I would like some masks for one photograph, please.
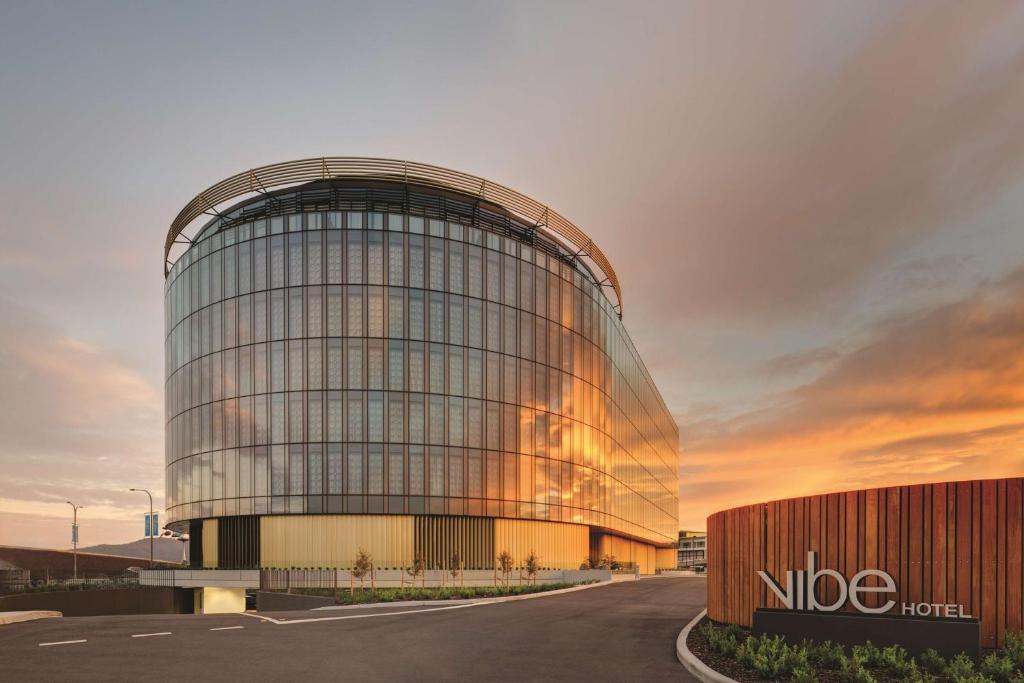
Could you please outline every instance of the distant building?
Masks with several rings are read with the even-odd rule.
[[[680,568],[691,568],[697,566],[703,566],[706,562],[706,555],[705,557],[707,536],[706,532],[700,531],[680,531],[677,554],[677,566]]]

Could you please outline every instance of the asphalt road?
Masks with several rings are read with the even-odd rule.
[[[696,578],[652,578],[529,600],[459,607],[309,611],[254,615],[169,615],[90,617],[49,619],[0,627],[0,680],[7,682],[34,681],[285,681],[289,682],[359,680],[406,681],[624,681],[692,680],[675,658],[675,640],[679,631],[705,604],[705,580]]]

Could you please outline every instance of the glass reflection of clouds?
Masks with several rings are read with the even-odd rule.
[[[172,521],[230,515],[347,512],[462,515],[557,520],[598,526],[658,543],[674,543],[677,532],[677,428],[614,309],[591,274],[561,247],[508,216],[447,210],[442,221],[410,195],[401,207],[373,201],[373,190],[348,186],[327,205],[309,201],[303,187],[244,202],[209,224],[171,269],[166,284],[167,508]]]

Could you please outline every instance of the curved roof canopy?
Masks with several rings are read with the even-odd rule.
[[[411,183],[460,192],[495,204],[542,230],[565,239],[576,250],[574,257],[587,259],[605,279],[598,283],[614,290],[620,315],[622,310],[622,293],[616,273],[605,255],[589,236],[554,210],[512,189],[476,176],[436,166],[407,161],[356,157],[321,157],[273,164],[250,169],[220,181],[201,192],[186,205],[172,222],[165,241],[165,276],[169,270],[171,249],[185,229],[202,214],[217,214],[216,205],[252,193],[265,193],[271,188],[322,180],[363,178]]]

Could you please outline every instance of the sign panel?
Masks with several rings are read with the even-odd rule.
[[[834,612],[841,609],[848,601],[860,612],[866,614],[883,614],[895,611],[896,601],[890,599],[878,607],[869,607],[861,600],[861,595],[870,593],[887,594],[897,593],[896,583],[889,573],[876,569],[868,569],[858,572],[848,582],[840,572],[830,569],[817,569],[817,553],[810,550],[807,554],[807,570],[786,571],[785,589],[771,573],[757,570],[758,575],[788,610]],[[973,619],[960,604],[903,602],[899,607],[899,614],[904,616],[935,617],[954,619]],[[837,599],[831,605],[819,602],[816,588],[819,581],[830,577],[836,582],[838,589]],[[868,577],[874,577],[881,586],[864,584]]]
[[[79,528],[77,524],[72,524],[72,544],[77,546],[79,535]]]
[[[146,514],[144,515],[145,521],[145,537],[153,536],[154,537],[159,536],[160,531],[159,520],[159,513],[153,513],[153,515]]]

